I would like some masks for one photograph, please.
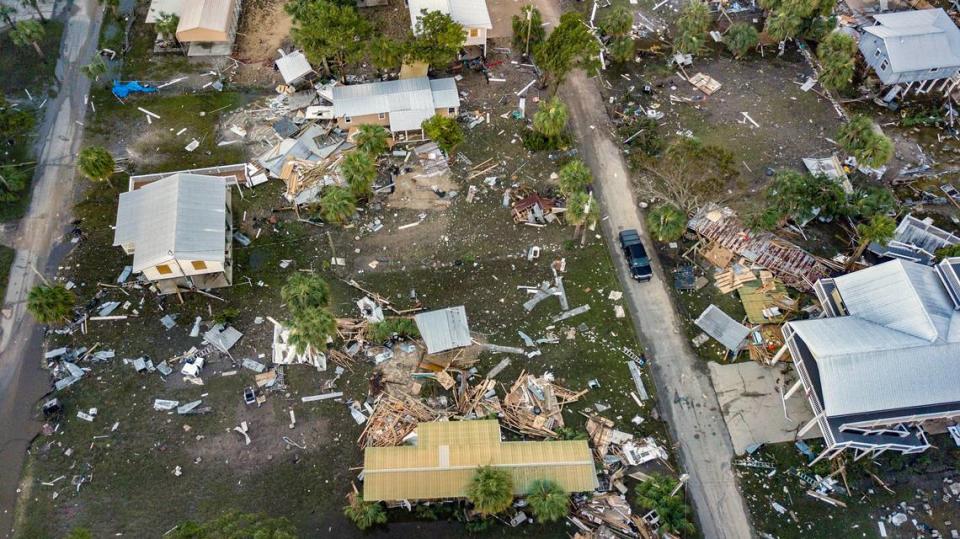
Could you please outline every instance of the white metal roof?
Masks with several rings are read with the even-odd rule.
[[[459,95],[454,78],[431,80],[426,77],[344,86],[340,85],[333,87],[334,117],[359,116],[386,113],[391,114],[391,127],[394,131],[403,130],[418,129],[423,120],[432,116],[437,108],[459,108]],[[393,128],[394,122],[403,128]],[[400,112],[396,121],[392,116]]]
[[[900,73],[928,69],[960,66],[960,31],[943,9],[914,10],[874,15],[875,25],[864,28],[865,32],[869,33],[883,40],[893,72]]]
[[[453,20],[466,28],[479,28],[492,29],[493,27],[485,0],[408,0],[408,6],[411,22],[411,28],[416,32],[416,24],[423,11],[437,11],[450,15]]]
[[[307,75],[313,72],[312,67],[305,56],[301,51],[295,51],[278,58],[275,63],[287,85],[296,82]]]
[[[710,336],[718,341],[730,351],[739,351],[750,330],[732,318],[715,305],[711,304],[699,316],[694,323]]]
[[[133,271],[137,272],[172,259],[215,261],[225,261],[226,204],[227,184],[222,177],[180,173],[176,173],[168,177],[149,184],[138,190],[122,193],[119,199],[114,246],[134,245]]]
[[[432,354],[460,347],[468,346],[472,343],[466,314],[464,306],[458,306],[417,314],[414,319],[427,348],[428,353]]]
[[[184,1],[179,15],[180,19],[176,34],[180,41],[193,41],[200,40],[223,41],[227,40],[233,18],[233,14],[236,0],[191,0]]]

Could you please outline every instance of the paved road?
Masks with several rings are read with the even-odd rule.
[[[11,528],[18,479],[30,438],[38,431],[38,425],[30,419],[33,406],[49,387],[47,375],[40,367],[41,338],[39,328],[25,310],[26,296],[39,278],[33,268],[43,271],[54,265],[66,249],[61,240],[67,230],[75,193],[74,180],[76,154],[80,148],[89,82],[79,71],[79,67],[89,62],[96,51],[102,12],[95,0],[77,0],[69,7],[69,18],[63,38],[56,76],[62,83],[58,97],[49,101],[38,144],[38,161],[30,208],[13,233],[16,254],[5,298],[5,315],[0,322],[0,455],[0,508],[0,529],[5,537]]]
[[[732,470],[733,449],[717,398],[704,363],[693,352],[681,328],[667,288],[672,281],[665,276],[654,252],[651,257],[656,271],[654,280],[640,285],[629,278],[629,270],[615,246],[618,231],[630,228],[640,231],[648,246],[652,246],[633,195],[629,174],[618,144],[614,142],[610,124],[598,85],[581,71],[569,76],[561,90],[561,97],[570,109],[571,121],[584,160],[593,173],[595,190],[604,218],[602,228],[613,255],[636,328],[652,361],[653,376],[657,387],[659,408],[670,425],[673,438],[678,445],[681,463],[690,477],[687,488],[694,504],[702,533],[708,539],[744,539],[752,536],[749,519]],[[558,3],[553,0],[537,0],[536,4],[551,27],[556,27],[561,13]]]

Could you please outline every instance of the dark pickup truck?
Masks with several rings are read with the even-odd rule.
[[[653,275],[652,268],[648,256],[638,233],[635,229],[630,229],[619,232],[619,239],[622,250],[630,268],[631,276],[638,281],[649,281]]]

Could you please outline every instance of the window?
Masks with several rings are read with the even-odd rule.
[[[163,264],[161,265],[156,266],[156,269],[160,275],[168,275],[173,273],[169,265]]]
[[[879,67],[880,72],[881,71],[885,71],[887,69],[888,65],[888,62],[885,58],[881,63]]]
[[[939,68],[937,67],[935,67],[930,69],[930,73],[935,73],[939,71]]]
[[[206,270],[207,266],[205,262],[203,261],[192,261],[192,266],[194,270]]]
[[[351,123],[351,117],[347,116],[344,116],[344,123],[348,123],[347,124]]]
[[[880,48],[877,48],[875,52],[875,57],[878,58],[881,56],[882,52]]]
[[[455,108],[453,107],[449,107],[448,110],[448,114],[454,114],[455,112]]]
[[[381,120],[385,119],[385,113],[379,113],[378,116],[379,119]]]
[[[469,31],[469,37],[474,38],[479,37],[480,32],[478,28],[470,28]]]

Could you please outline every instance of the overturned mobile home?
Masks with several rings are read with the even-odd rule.
[[[923,424],[960,418],[960,314],[960,258],[953,258],[932,267],[902,260],[891,261],[833,279],[821,279],[814,288],[824,310],[824,318],[788,322],[782,329],[786,344],[800,379],[785,395],[787,399],[802,388],[815,417],[798,432],[800,437],[818,424],[827,446],[817,459],[833,457],[846,449],[857,450],[858,457],[890,450],[906,453],[920,453],[930,447]]]

